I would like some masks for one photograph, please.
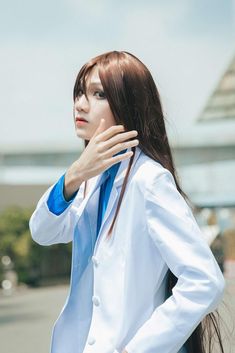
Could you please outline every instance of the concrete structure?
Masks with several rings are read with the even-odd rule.
[[[0,211],[9,206],[16,205],[27,207],[34,207],[42,193],[64,173],[69,165],[78,158],[83,148],[83,142],[78,140],[78,146],[69,146],[69,142],[66,147],[60,148],[60,146],[32,146],[29,151],[27,146],[24,148],[14,149],[10,146],[3,146],[0,151]]]
[[[228,68],[223,75],[197,120],[192,127],[191,134],[186,132],[182,140],[178,144],[173,142],[176,165],[179,166],[181,179],[185,190],[196,204],[201,207],[235,207],[235,185],[233,181],[233,175],[235,175],[235,56]]]

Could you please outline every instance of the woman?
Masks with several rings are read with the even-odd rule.
[[[84,140],[85,148],[81,155],[58,181],[47,190],[40,200],[30,220],[32,238],[42,246],[73,241],[73,248],[70,291],[65,304],[54,326],[51,344],[51,353],[174,353],[179,352],[204,353],[204,338],[206,331],[200,322],[217,308],[224,292],[224,279],[210,249],[206,243],[178,183],[166,132],[162,109],[158,92],[150,72],[143,63],[132,54],[122,51],[112,51],[96,57],[83,66],[78,74],[74,88],[74,121],[77,136]]]

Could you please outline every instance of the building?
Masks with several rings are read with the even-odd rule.
[[[183,188],[193,202],[199,207],[235,207],[235,184],[232,177],[235,171],[235,58],[234,58],[215,89],[202,112],[189,131],[185,131],[179,142],[172,137],[170,141],[178,170],[181,183]],[[24,206],[34,206],[44,191],[62,175],[73,161],[77,159],[83,148],[83,142],[78,140],[78,146],[39,146],[35,145],[28,148],[15,149],[10,146],[1,146],[0,157],[0,210],[12,204]]]

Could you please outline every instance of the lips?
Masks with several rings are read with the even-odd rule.
[[[76,123],[78,121],[82,121],[87,122],[87,120],[79,116],[75,118]]]

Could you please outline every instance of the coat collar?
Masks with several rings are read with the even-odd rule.
[[[114,187],[118,188],[118,187],[122,186],[123,182],[123,181],[125,177],[129,162],[130,159],[125,159],[127,160],[122,161],[119,168],[116,176],[113,183]],[[141,149],[137,146],[136,146],[134,158],[131,169],[132,169],[138,158],[141,152]],[[128,147],[127,152],[131,151],[131,148],[129,148]]]
[[[128,166],[129,161],[129,157],[128,159],[121,161],[118,171],[114,180],[108,203],[103,220],[102,221],[98,236],[97,237],[97,241],[92,240],[95,246],[94,251],[95,254],[99,244],[102,237],[103,230],[109,225],[113,209],[118,201],[119,193],[120,195],[119,189],[122,185]],[[97,177],[86,198],[86,201],[82,207],[86,208],[86,213],[89,220],[90,227],[91,233],[92,238],[94,238],[94,234],[96,231],[97,223],[98,209],[97,205],[99,201],[99,194],[97,190],[105,180],[107,177],[107,173],[103,173]],[[136,149],[131,169],[129,174],[131,175],[134,165],[139,157],[141,153],[141,149],[137,146]],[[130,147],[127,151],[131,151]]]

